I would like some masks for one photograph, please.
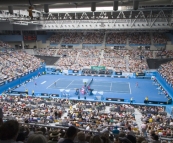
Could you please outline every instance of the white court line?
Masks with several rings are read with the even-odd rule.
[[[111,81],[110,92],[112,88],[112,83]]]
[[[45,81],[40,84],[42,84],[46,83],[46,81]]]
[[[74,81],[73,79],[71,83],[70,81],[70,83],[66,88],[71,85]]]
[[[82,84],[74,84],[73,82],[73,85],[84,85]]]
[[[130,93],[131,95],[131,90],[130,83],[128,81]]]
[[[100,86],[107,87],[111,87],[109,85],[105,86],[106,85],[92,85],[92,87],[95,86]]]
[[[61,79],[59,79],[57,80],[50,85],[45,89],[47,89],[51,86],[56,82],[59,80]]]

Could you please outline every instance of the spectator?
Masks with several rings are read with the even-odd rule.
[[[15,143],[17,137],[19,132],[19,123],[15,120],[11,120],[4,122],[0,127],[0,142],[3,143]]]
[[[103,141],[99,135],[94,135],[96,136],[91,137],[90,142],[91,143],[102,143]]]
[[[3,115],[2,108],[0,108],[0,127],[3,123]]]
[[[56,130],[54,130],[51,134],[50,132],[49,139],[48,143],[57,143],[59,139],[60,135],[60,133]]]
[[[61,143],[73,143],[73,141],[77,134],[77,128],[73,126],[70,126],[67,130],[66,132],[64,141]]]
[[[30,136],[29,137],[27,141],[27,143],[47,143],[47,139],[45,138],[46,137],[40,134],[34,134]]]
[[[153,138],[154,142],[153,140],[152,143],[160,143],[158,136],[159,135],[154,135]]]
[[[81,131],[77,133],[77,143],[87,143],[86,140],[84,132]]]

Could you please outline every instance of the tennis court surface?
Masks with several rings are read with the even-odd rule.
[[[88,84],[90,84],[90,88],[93,89],[94,89],[94,91],[112,92],[117,93],[124,93],[131,94],[130,83],[128,82],[113,82],[109,81],[95,80],[94,78],[92,82],[90,81],[93,79],[86,79],[74,80],[60,78],[58,79],[46,88],[49,89],[66,89],[75,90],[77,88],[82,88],[84,85],[84,81],[86,81],[88,86]],[[91,85],[90,83],[91,82]]]

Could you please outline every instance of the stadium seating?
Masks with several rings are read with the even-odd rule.
[[[83,41],[83,44],[102,44],[103,42],[104,37],[104,33],[93,33],[89,32],[87,33],[83,33],[83,39],[82,37]]]
[[[65,32],[63,33],[62,42],[64,44],[79,44],[83,41],[82,40],[83,33],[79,32]]]
[[[18,51],[12,51],[8,50],[10,51],[2,52],[0,54],[1,54],[0,59],[0,71],[1,69],[0,80],[2,81],[7,80],[12,78],[16,78],[17,76],[21,76],[23,74],[34,70],[40,67],[41,65],[41,60],[31,55],[24,53],[26,52]]]
[[[120,104],[96,102],[80,101],[71,101],[64,99],[45,100],[40,98],[31,98],[17,97],[13,96],[11,97],[4,94],[1,99],[1,103],[0,104],[4,105],[2,109],[4,115],[3,119],[7,124],[14,121],[12,120],[17,120],[18,124],[24,125],[20,127],[21,132],[26,132],[22,139],[24,141],[28,138],[32,137],[31,133],[38,137],[41,134],[46,138],[45,143],[52,141],[52,139],[57,142],[63,140],[65,133],[69,131],[69,126],[73,126],[79,130],[75,142],[79,142],[82,132],[83,141],[89,141],[86,137],[92,138],[99,132],[98,138],[109,140],[109,142],[115,141],[119,143],[119,141],[128,140],[128,143],[140,143],[143,141],[150,143],[156,141],[158,137],[162,140],[167,141],[171,140],[172,134],[172,128],[173,122],[172,118],[168,117],[163,107],[155,106],[134,105]],[[134,113],[136,112],[135,109],[142,114],[141,123],[136,119]],[[21,138],[17,138],[18,141],[21,141]],[[13,105],[18,105],[14,109]],[[4,130],[10,130],[5,128]],[[18,137],[21,135],[19,133]]]
[[[11,48],[11,47],[8,43],[4,43],[3,41],[0,41],[0,47]]]
[[[170,62],[163,64],[162,64],[158,70],[163,78],[173,87],[173,71],[172,73],[173,69],[173,61],[170,61]]]
[[[153,33],[153,40],[154,44],[166,44],[167,42],[168,40],[169,42],[169,38],[163,33],[159,33],[157,32],[158,33]]]
[[[128,35],[129,40],[129,44],[133,44],[144,45],[150,45],[151,44],[151,40],[150,35],[151,34],[143,32],[140,32],[136,33],[129,33],[129,37]]]
[[[107,33],[106,38],[106,44],[126,44],[127,40],[127,33],[121,32],[123,33],[118,32],[120,33]]]

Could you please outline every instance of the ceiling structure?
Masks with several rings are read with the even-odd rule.
[[[53,8],[74,8],[79,7],[77,8],[89,7],[91,6],[91,2],[96,2],[96,6],[99,7],[106,7],[113,6],[113,1],[118,1],[118,5],[121,6],[126,6],[130,7],[133,6],[133,1],[135,0],[1,0],[0,3],[0,9],[3,10],[8,9],[8,6],[13,6],[13,9],[17,9],[15,10],[22,9],[27,9],[28,7],[28,6],[32,5],[38,10],[44,9],[44,4],[48,4],[50,9]],[[163,6],[167,5],[171,5],[173,4],[173,0],[136,0],[134,1],[139,1],[139,7],[146,6],[152,6],[157,7],[158,5]]]
[[[16,30],[20,29],[35,30],[55,30],[70,29],[74,30],[87,29],[123,29],[121,30],[128,29],[173,29],[173,0],[48,0],[0,0],[0,30],[5,28],[7,30]],[[28,11],[28,7],[32,5],[35,8],[32,10],[33,18],[30,17]],[[107,11],[103,10],[98,11],[97,7],[108,7],[112,8]],[[91,9],[88,11],[83,10],[86,7]],[[82,11],[77,11],[77,8],[83,8]],[[68,8],[73,8],[74,10],[73,12]],[[59,11],[66,8],[66,11]],[[54,12],[50,11],[55,8]],[[119,6],[122,9],[118,9]],[[94,8],[93,4],[96,6]],[[96,8],[92,11],[90,10]]]

